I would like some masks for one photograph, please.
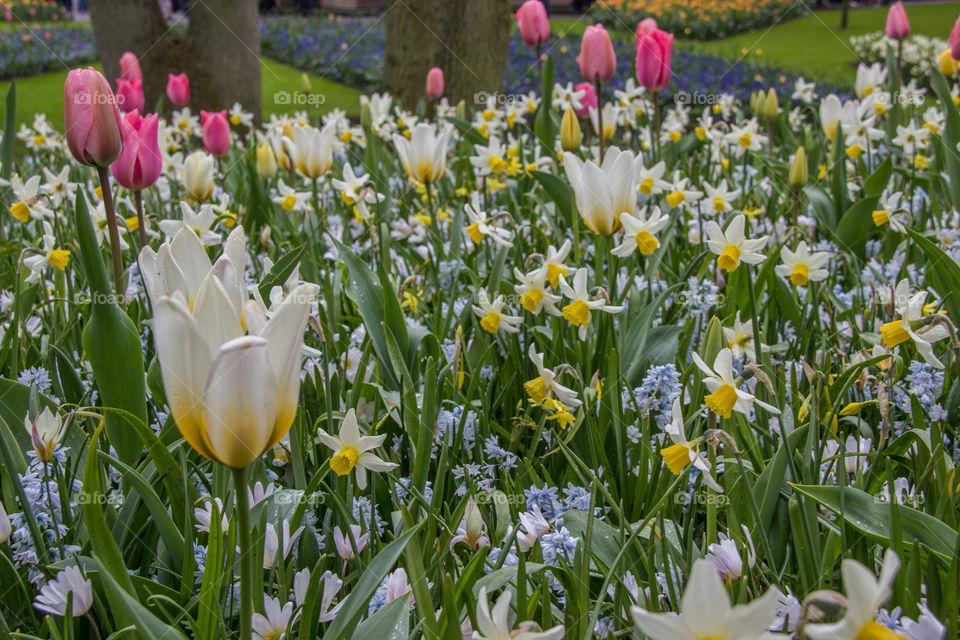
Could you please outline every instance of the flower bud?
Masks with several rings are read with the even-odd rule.
[[[799,146],[793,160],[790,168],[788,181],[790,186],[794,188],[801,188],[808,182],[808,164],[804,146]]]
[[[273,177],[277,172],[277,161],[271,145],[265,142],[258,145],[256,150],[257,172],[262,178],[269,179]]]
[[[65,82],[64,95],[65,124],[68,146],[74,157],[84,165],[106,167],[119,157],[123,148],[121,121],[114,94],[104,76],[90,66],[86,69],[75,69],[70,71]]]
[[[947,48],[938,57],[940,71],[947,77],[954,75],[958,70],[959,62],[952,57],[951,49]]]
[[[580,148],[582,141],[582,134],[578,119],[572,107],[568,106],[563,116],[561,124],[561,142],[562,148],[566,151],[574,151]]]

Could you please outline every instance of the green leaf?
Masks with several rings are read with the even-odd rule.
[[[587,513],[577,510],[570,510],[563,513],[563,524],[573,536],[583,537],[587,531],[588,525],[592,527],[590,546],[590,552],[606,569],[610,569],[614,566],[623,546],[623,537],[619,531],[610,525],[595,518],[591,518]],[[592,519],[592,525],[588,522]]]
[[[635,383],[642,372],[644,363],[653,360],[648,357],[646,346],[653,334],[652,327],[657,311],[663,308],[663,303],[669,295],[685,286],[685,282],[680,282],[663,291],[649,303],[637,314],[630,308],[628,316],[632,318],[623,337],[620,351],[623,355],[625,365],[623,371],[627,381],[631,384]]]
[[[503,587],[516,581],[518,569],[518,565],[514,565],[499,568],[485,575],[475,582],[473,589],[473,594],[475,598],[479,592],[480,588],[486,587],[488,593],[498,590]],[[547,567],[547,565],[529,562],[525,563],[526,577],[528,577],[541,571]]]
[[[409,637],[409,600],[405,598],[399,598],[388,603],[359,625],[351,636],[351,640],[384,640],[405,639]]]
[[[864,191],[867,196],[876,196],[881,194],[888,185],[893,168],[891,157],[887,157],[880,165],[864,182]]]
[[[297,248],[291,250],[282,256],[271,268],[269,272],[262,280],[258,287],[261,298],[268,303],[271,290],[277,286],[283,286],[294,271],[299,263],[306,247],[305,244]]]
[[[16,82],[11,82],[6,98],[6,112],[4,122],[4,134],[2,140],[0,140],[0,170],[2,173],[1,177],[5,179],[9,179],[13,170],[14,150],[16,138]]]
[[[103,569],[103,573],[111,575],[118,591],[123,591],[132,596],[136,593],[134,586],[125,566],[122,554],[114,538],[105,518],[102,506],[106,499],[101,490],[101,481],[97,450],[98,439],[105,426],[101,423],[91,437],[83,475],[83,494],[82,509],[89,540],[94,554]],[[121,626],[125,626],[135,619],[126,608],[121,608],[117,613],[125,613],[126,621],[117,621]]]
[[[98,574],[106,592],[112,611],[122,620],[135,621],[130,624],[118,622],[119,627],[133,626],[142,640],[187,640],[180,630],[165,623],[158,618],[138,601],[135,597],[125,590],[100,559],[95,554],[95,559],[100,569]]]
[[[488,144],[488,140],[468,122],[452,116],[448,116],[447,119],[460,133],[465,141],[475,145],[484,145]]]
[[[557,207],[557,216],[559,220],[566,221],[571,219],[572,199],[572,195],[570,186],[560,178],[553,174],[537,170],[535,170],[530,173],[544,188]]]
[[[946,121],[942,136],[943,151],[946,167],[949,177],[948,184],[951,202],[954,208],[960,208],[960,157],[957,150],[957,144],[960,140],[960,117],[947,82],[939,69],[933,68],[930,73],[930,85],[939,99],[946,116]]]
[[[794,490],[808,497],[836,514],[841,516],[841,495],[843,499],[842,515],[848,524],[876,542],[889,546],[891,541],[890,505],[861,490],[850,487],[807,485],[791,485]],[[942,521],[923,512],[901,504],[897,509],[901,517],[903,548],[896,550],[902,554],[909,552],[909,543],[916,540],[947,561],[953,557],[957,543],[957,532]]]
[[[872,213],[878,204],[879,196],[868,196],[858,201],[847,210],[841,218],[835,230],[834,234],[842,249],[848,250],[863,259],[867,240],[876,228],[872,218]]]
[[[75,206],[78,242],[80,247],[81,259],[91,291],[91,314],[82,334],[83,349],[91,365],[100,395],[102,406],[128,411],[146,424],[147,418],[146,389],[142,347],[138,330],[131,319],[118,305],[112,290],[82,190],[78,189]],[[123,462],[134,465],[142,452],[143,443],[136,433],[131,431],[117,415],[106,415],[107,436]]]
[[[366,613],[369,601],[384,578],[392,569],[408,543],[422,526],[422,522],[405,532],[395,540],[383,547],[379,554],[372,560],[351,590],[338,614],[327,630],[324,636],[325,640],[339,640],[347,635],[347,630],[356,627],[358,619]]]
[[[927,260],[925,275],[926,281],[942,298],[942,302],[947,308],[949,314],[953,319],[960,318],[960,267],[954,259],[943,251],[936,243],[916,230],[908,227],[907,231],[910,237],[924,253]]]

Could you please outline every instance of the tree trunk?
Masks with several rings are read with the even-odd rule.
[[[463,99],[471,109],[479,106],[473,98],[477,92],[502,92],[507,61],[509,33],[512,11],[512,0],[393,0],[386,10],[386,41],[384,65],[385,88],[405,107],[413,108],[420,99],[425,97],[425,82],[427,71],[435,65],[444,71],[447,98],[454,104]]]
[[[841,30],[847,29],[848,25],[848,17],[850,6],[850,0],[843,0],[841,8],[841,18],[839,28]]]
[[[97,52],[107,77],[114,85],[119,73],[119,58],[126,51],[132,51],[139,59],[144,79],[145,108],[151,112],[165,93],[168,73],[187,73],[190,83],[190,106],[195,111],[228,109],[237,101],[261,120],[260,50],[256,0],[206,0],[192,3],[183,23],[189,22],[185,36],[176,35],[177,24],[167,24],[157,0],[87,0],[96,41]],[[169,112],[170,104],[165,100],[165,111]]]

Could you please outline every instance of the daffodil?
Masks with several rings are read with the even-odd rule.
[[[41,280],[43,269],[46,265],[50,265],[63,272],[69,262],[70,250],[56,248],[56,238],[49,223],[44,220],[43,224],[44,232],[42,239],[43,245],[39,252],[28,255],[23,258],[23,265],[28,268],[30,272],[24,280],[31,284],[37,284]]]
[[[673,184],[667,188],[670,192],[666,195],[667,204],[673,209],[696,204],[703,196],[702,192],[688,186],[689,178],[679,178],[679,173],[675,172]]]
[[[278,195],[273,198],[273,201],[281,206],[285,210],[291,212],[298,212],[303,211],[310,207],[311,193],[297,191],[291,186],[287,186],[281,177],[277,184],[277,189]]]
[[[756,342],[753,330],[752,322],[742,322],[740,318],[740,313],[738,310],[732,327],[723,327],[724,336],[730,349],[731,349],[734,358],[742,358],[746,355],[749,360],[756,361]],[[768,351],[769,347],[765,345],[761,345],[762,351]]]
[[[730,607],[730,599],[714,564],[708,559],[702,558],[695,561],[680,606],[680,613],[653,613],[636,606],[631,607],[631,614],[639,630],[651,640],[757,640],[765,635],[776,615],[780,592],[774,587],[769,589],[760,597],[747,604]]]
[[[489,237],[496,244],[507,247],[512,246],[511,240],[512,234],[507,230],[495,225],[493,220],[488,218],[482,208],[480,201],[480,196],[479,192],[473,192],[471,202],[465,205],[465,210],[470,224],[465,228],[465,232],[475,244],[479,245],[485,237]]]
[[[575,408],[581,404],[576,392],[572,389],[566,387],[557,382],[558,375],[555,370],[544,367],[544,353],[537,353],[534,343],[529,345],[528,355],[538,372],[537,377],[524,383],[525,389],[533,402],[541,405],[547,397],[554,397],[568,407]]]
[[[579,328],[579,336],[581,340],[586,340],[587,330],[591,319],[592,311],[603,311],[609,313],[618,313],[622,310],[623,306],[608,305],[604,299],[591,299],[587,287],[587,268],[579,268],[575,274],[572,288],[567,282],[564,276],[560,276],[560,290],[572,301],[562,308],[562,314],[571,324]]]
[[[847,602],[845,616],[839,621],[834,623],[808,624],[803,627],[804,635],[811,640],[904,640],[906,639],[875,619],[879,607],[891,596],[894,579],[900,567],[900,562],[897,555],[892,549],[888,549],[884,557],[879,577],[874,577],[874,573],[856,560],[848,559],[843,560],[841,567]]]
[[[633,215],[637,204],[638,171],[642,161],[634,156],[632,152],[611,147],[606,150],[601,166],[589,160],[585,162],[571,153],[565,154],[563,161],[567,177],[574,192],[577,207],[585,223],[590,230],[600,235],[609,236],[621,228],[620,216],[625,213]]]
[[[419,123],[413,129],[410,140],[395,134],[393,139],[403,167],[408,176],[415,181],[424,184],[433,184],[441,178],[446,170],[447,145],[452,133],[452,127],[448,126],[439,132],[431,125],[424,123]]]
[[[196,234],[204,247],[219,245],[222,240],[221,235],[211,229],[217,219],[212,206],[207,204],[201,205],[199,211],[194,211],[192,207],[185,202],[181,201],[180,206],[182,218],[180,220],[170,219],[160,221],[158,225],[160,229],[165,235],[168,242],[182,229],[187,229]]]
[[[343,180],[335,179],[330,180],[333,187],[338,190],[342,199],[348,206],[352,206],[362,201],[371,204],[382,202],[385,196],[366,185],[370,178],[369,174],[356,175],[349,163],[345,163],[343,170]]]
[[[661,214],[660,209],[655,206],[651,208],[649,218],[645,208],[638,212],[637,218],[629,214],[622,214],[620,220],[624,231],[623,242],[612,250],[613,255],[623,258],[630,256],[634,251],[639,250],[642,255],[649,256],[661,245],[654,235],[665,228],[670,221],[668,216]]]
[[[647,167],[641,166],[637,176],[640,193],[645,196],[650,196],[657,195],[670,188],[671,183],[663,179],[666,172],[666,165],[662,160],[651,167]]]
[[[781,258],[782,264],[775,267],[776,273],[797,286],[804,286],[809,282],[821,281],[827,278],[829,273],[824,267],[832,256],[829,252],[822,252],[810,253],[805,240],[798,243],[796,251],[792,251],[783,246],[781,250]]]
[[[323,443],[335,452],[330,461],[330,468],[339,476],[346,476],[355,470],[358,489],[366,489],[366,471],[385,472],[397,468],[397,464],[385,461],[371,451],[383,444],[386,434],[375,436],[364,436],[360,433],[355,411],[352,407],[344,416],[337,436],[332,436],[322,429],[318,429],[318,436]]]
[[[538,315],[544,309],[548,314],[556,316],[562,315],[555,305],[563,298],[551,292],[547,284],[548,267],[544,265],[526,274],[514,267],[514,274],[519,283],[514,286],[514,290],[520,297],[520,303],[526,311]]]
[[[475,145],[475,150],[477,155],[471,157],[470,161],[474,168],[476,175],[482,177],[501,174],[507,170],[506,150],[501,142],[496,137],[491,136],[486,146],[482,145]]]
[[[706,406],[715,413],[724,418],[729,418],[734,410],[749,417],[754,402],[775,415],[780,415],[780,410],[773,406],[761,401],[751,394],[739,388],[739,384],[734,376],[732,364],[733,356],[730,348],[724,348],[718,354],[712,367],[706,364],[696,352],[691,353],[693,360],[705,375],[704,382],[710,392],[704,399]]]
[[[701,204],[706,203],[706,206],[702,208],[707,215],[714,213],[723,213],[732,208],[732,204],[741,195],[741,190],[737,189],[729,190],[726,181],[724,178],[715,188],[705,182],[703,185],[705,193],[705,197]]]
[[[901,192],[892,192],[886,191],[882,195],[877,209],[872,212],[872,218],[875,226],[879,227],[888,224],[892,230],[901,233],[905,233],[906,229],[905,224],[909,217],[909,213],[904,207],[902,202],[903,196]]]
[[[566,239],[558,250],[552,244],[548,247],[546,256],[543,265],[547,269],[546,277],[551,286],[555,288],[559,285],[559,278],[568,274],[570,267],[563,263],[571,249],[571,243],[569,239]]]
[[[519,328],[523,321],[522,317],[505,314],[504,309],[506,304],[502,295],[497,297],[491,302],[487,293],[484,289],[480,289],[477,295],[477,303],[472,308],[474,312],[480,319],[481,327],[489,333],[495,334],[500,330],[511,333],[519,332]]]
[[[705,483],[715,491],[722,493],[723,489],[711,475],[711,466],[709,462],[698,450],[700,445],[703,441],[703,437],[690,441],[686,438],[681,400],[678,396],[673,402],[671,418],[671,423],[665,427],[665,431],[674,444],[661,449],[660,453],[665,463],[672,473],[679,475],[690,463],[701,472]]]
[[[474,632],[474,639],[479,640],[561,640],[564,636],[564,628],[561,624],[543,632],[536,623],[530,621],[522,622],[517,629],[512,630],[509,623],[510,605],[512,594],[509,589],[503,591],[491,611],[488,598],[487,589],[484,585],[479,591],[477,598],[476,620],[477,628]]]
[[[22,183],[18,176],[14,175],[10,180],[9,184],[17,201],[12,204],[9,209],[10,213],[21,222],[27,222],[32,218],[48,217],[52,212],[41,203],[40,182],[40,176],[36,175],[28,179],[26,183]]]
[[[939,315],[925,316],[924,309],[927,292],[922,290],[909,298],[906,304],[897,307],[902,319],[885,323],[879,329],[884,344],[891,349],[911,340],[915,343],[918,352],[928,364],[938,369],[944,369],[943,365],[934,354],[932,344],[953,336],[952,325],[947,317]]]
[[[707,244],[710,250],[718,256],[717,263],[720,268],[729,273],[735,271],[742,261],[748,264],[759,264],[765,260],[765,256],[758,252],[767,244],[767,236],[756,239],[747,239],[745,233],[746,217],[742,214],[737,214],[724,232],[715,221],[709,221],[706,227],[707,239]]]

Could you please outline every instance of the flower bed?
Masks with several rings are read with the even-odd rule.
[[[735,33],[761,28],[787,18],[805,14],[808,10],[807,3],[787,0],[601,0],[592,9],[593,14],[611,28],[622,28],[626,26],[633,30],[642,19],[653,17],[660,27],[675,34],[679,37],[702,40],[726,37]]]
[[[0,0],[0,22],[13,22],[20,23],[56,21],[68,21],[72,19],[70,12],[64,7],[53,0]]]
[[[7,79],[31,75],[47,71],[60,70],[73,66],[96,61],[96,53],[92,30],[88,27],[45,26],[4,31],[0,32],[0,79]]]
[[[901,56],[905,80],[916,79],[925,84],[930,71],[938,67],[938,55],[951,47],[946,39],[919,34],[910,36],[903,40]],[[879,62],[886,65],[888,48],[892,47],[896,51],[897,43],[886,36],[883,31],[851,37],[850,42],[856,59],[867,65]]]

